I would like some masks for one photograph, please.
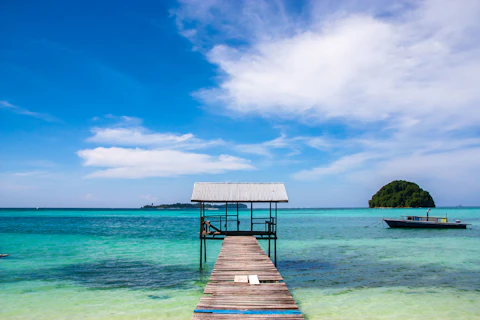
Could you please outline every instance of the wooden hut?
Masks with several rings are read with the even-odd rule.
[[[194,185],[191,201],[200,203],[200,268],[202,265],[202,260],[206,260],[206,240],[223,240],[225,236],[254,236],[259,240],[268,240],[268,256],[271,256],[271,248],[273,243],[274,262],[276,266],[277,217],[277,204],[280,202],[288,202],[288,197],[283,183],[229,183],[197,182]],[[239,203],[250,204],[250,219],[246,226],[240,225],[239,212]],[[267,211],[263,210],[254,213],[253,207],[254,203],[269,203]],[[225,203],[225,210],[212,210],[212,208],[207,208],[206,203]]]

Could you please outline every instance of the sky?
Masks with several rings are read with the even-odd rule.
[[[189,202],[194,182],[284,182],[291,201],[284,207],[366,207],[372,195],[391,180],[410,180],[431,193],[438,206],[480,206],[480,2],[476,0],[366,1],[221,1],[217,0],[165,1],[15,1],[0,1],[0,207],[81,207],[134,208],[149,204]]]

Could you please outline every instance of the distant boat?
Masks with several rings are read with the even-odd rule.
[[[430,208],[425,216],[403,216],[402,219],[388,219],[384,218],[383,221],[385,221],[390,228],[443,228],[462,229],[466,229],[469,224],[461,223],[460,219],[453,222],[448,222],[448,217],[429,217]]]

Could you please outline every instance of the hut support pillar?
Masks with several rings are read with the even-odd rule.
[[[268,256],[271,257],[271,236],[273,231],[272,224],[272,202],[270,202],[269,207],[269,212],[268,229]]]
[[[204,225],[204,217],[202,216],[202,212],[203,202],[200,202],[200,236],[199,234],[200,242],[200,268],[202,268],[202,246],[203,246],[202,242]]]
[[[277,266],[277,260],[276,255],[277,257],[276,251],[277,243],[277,239],[275,235],[274,244],[274,265]]]
[[[274,237],[274,260],[275,268],[277,265],[277,254],[276,250],[277,246],[277,211],[277,202],[275,202],[275,220]]]
[[[268,226],[268,257],[272,256],[271,255],[271,225],[269,221]]]
[[[253,202],[251,202],[251,230],[249,231],[253,231]]]
[[[203,261],[201,260],[207,261],[206,234],[204,234],[204,231],[208,231],[207,230],[205,223],[205,207],[204,202],[200,202],[200,233],[199,237],[200,243],[199,257],[200,259],[200,268],[204,267],[203,266]]]
[[[200,236],[200,268],[202,268],[202,239]]]
[[[207,253],[206,242],[206,238],[205,236],[203,240],[204,244],[204,260],[206,263],[207,259]]]

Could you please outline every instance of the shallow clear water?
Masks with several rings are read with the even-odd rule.
[[[84,210],[4,210],[0,211],[0,253],[9,253],[10,257],[0,259],[0,319],[189,319],[201,295],[220,248],[221,241],[208,241],[208,263],[202,272],[198,267],[198,211]],[[467,319],[480,318],[480,208],[437,209],[431,213],[473,224],[471,229],[459,230],[387,229],[379,223],[381,217],[397,217],[408,214],[424,214],[424,209],[293,209],[279,211],[278,268],[307,319]],[[248,218],[249,210],[241,213]]]

